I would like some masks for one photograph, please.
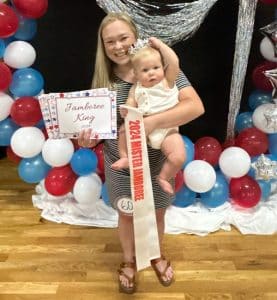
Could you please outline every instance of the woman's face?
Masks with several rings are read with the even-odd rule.
[[[136,40],[135,35],[127,23],[123,21],[119,20],[115,20],[104,27],[102,31],[102,37],[105,50],[106,54],[110,60],[119,65],[123,65],[129,63],[128,49]]]

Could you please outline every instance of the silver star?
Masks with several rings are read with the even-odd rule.
[[[271,160],[263,154],[261,154],[261,156],[253,163],[250,165],[254,168],[255,172],[255,179],[258,180],[264,180],[277,179],[277,162]]]

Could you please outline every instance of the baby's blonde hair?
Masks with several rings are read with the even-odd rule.
[[[160,57],[162,63],[163,65],[163,61],[160,52],[156,49],[155,49],[150,46],[144,46],[144,47],[138,50],[134,53],[130,53],[129,56],[130,56],[130,60],[134,68],[136,68],[136,64],[140,59],[148,56],[157,55]]]
[[[119,20],[125,22],[130,28],[134,35],[137,40],[138,36],[138,31],[136,26],[132,19],[125,13],[116,13],[112,12],[107,14],[103,19],[99,27],[98,32],[96,56],[95,62],[94,73],[92,83],[92,88],[99,88],[103,87],[112,88],[115,80],[113,70],[113,63],[106,55],[103,41],[102,36],[102,32],[105,27],[111,23]]]

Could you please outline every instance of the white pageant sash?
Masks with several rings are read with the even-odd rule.
[[[160,249],[158,233],[156,219],[154,203],[152,185],[150,173],[148,155],[145,134],[143,119],[143,116],[138,109],[123,105],[121,106],[129,110],[125,120],[125,127],[128,151],[129,164],[133,207],[133,220],[134,224],[135,246],[137,269],[140,270],[145,268],[151,265],[150,260],[160,257]]]

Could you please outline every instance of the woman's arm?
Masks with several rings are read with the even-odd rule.
[[[152,115],[144,118],[144,123],[146,135],[147,135],[157,128],[167,128],[179,126],[186,124],[195,119],[204,113],[204,107],[202,102],[199,96],[192,86],[188,86],[179,90],[179,103],[175,106],[167,111]]]

